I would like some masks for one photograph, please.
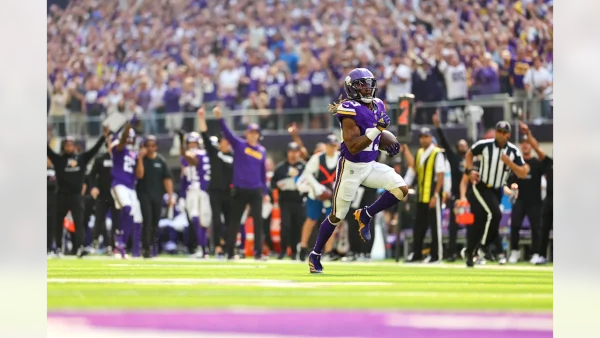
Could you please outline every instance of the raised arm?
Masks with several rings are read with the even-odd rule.
[[[57,163],[60,157],[60,155],[55,152],[51,149],[50,145],[47,145],[47,156],[54,165]]]
[[[533,135],[531,131],[527,125],[521,121],[519,123],[521,131],[527,136],[527,142],[530,143],[530,144],[532,148],[536,153],[540,161],[543,161],[546,157],[547,156],[543,150],[541,149],[539,144],[537,140]]]
[[[117,151],[121,152],[125,149],[130,130],[131,130],[132,126],[130,122],[127,122],[123,129],[119,142],[116,147]]]
[[[82,154],[81,155],[82,161],[86,163],[90,161],[98,152],[106,140],[109,135],[110,131],[109,127],[108,126],[104,126],[103,136],[101,136],[93,147],[87,151]]]
[[[233,133],[228,127],[225,122],[222,118],[222,114],[219,106],[215,106],[217,107],[213,108],[213,113],[218,120],[219,120],[219,124],[224,137],[229,141],[234,149],[240,147],[238,146],[244,142],[244,141]]]
[[[198,109],[197,113],[198,129],[201,135],[206,150],[208,154],[211,159],[217,156],[218,152],[216,148],[211,144],[210,138],[208,135],[208,127],[206,122],[205,113],[205,109],[203,105],[202,107]]]
[[[147,153],[147,148],[145,147],[141,147],[139,151],[139,153],[135,170],[136,177],[139,179],[143,179],[145,175],[145,170],[143,161]]]
[[[185,145],[184,135],[184,131],[179,129],[178,133],[180,141],[180,154],[189,164],[193,166],[197,166],[198,162],[197,154],[192,150],[186,150]]]
[[[295,122],[288,128],[288,132],[292,135],[292,140],[299,145],[301,153],[301,157],[305,160],[309,160],[309,154],[300,137],[298,131],[296,123]]]

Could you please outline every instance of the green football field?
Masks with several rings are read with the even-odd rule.
[[[264,262],[245,260],[233,262],[182,258],[160,258],[152,260],[120,260],[107,258],[91,257],[83,260],[67,259],[47,261],[47,304],[49,311],[84,309],[94,310],[107,309],[222,309],[240,308],[309,309],[334,309],[455,310],[476,310],[551,313],[553,304],[553,266],[532,266],[528,264],[501,266],[490,264],[472,269],[465,268],[463,263],[435,265],[410,265],[386,261],[362,263],[324,262],[325,273],[321,275],[310,275],[306,263],[272,260]]]

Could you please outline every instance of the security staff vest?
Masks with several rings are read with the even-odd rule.
[[[336,168],[328,169],[326,161],[326,154],[324,153],[319,156],[319,171],[316,177],[319,183],[331,189],[333,188],[333,184],[335,180]]]
[[[438,153],[440,153],[440,148],[434,147],[430,154],[423,162],[421,165],[421,157],[425,149],[420,148],[417,153],[415,165],[417,169],[418,189],[419,195],[417,200],[421,203],[429,203],[429,202],[435,191],[434,180],[435,182],[435,160]]]

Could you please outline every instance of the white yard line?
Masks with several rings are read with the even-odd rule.
[[[233,261],[225,261],[221,259],[210,258],[206,259],[200,259],[177,257],[158,257],[148,261],[140,266],[147,266],[153,264],[149,262],[170,263],[187,263],[191,266],[198,265],[202,265],[232,267],[238,265],[253,265],[261,267],[267,265],[305,265],[308,263],[299,261],[283,260],[279,261],[274,259],[258,262],[251,258]],[[463,264],[406,264],[389,261],[353,262],[327,262],[323,261],[324,266],[368,266],[387,267],[410,268],[431,268],[460,269],[467,269]],[[501,265],[492,264],[475,266],[474,270],[486,269],[497,270],[522,271],[553,271],[553,266]],[[142,261],[140,259],[120,260],[108,257],[98,256],[88,256],[83,260],[114,262],[116,261],[128,263],[117,263],[127,265]],[[62,260],[75,260],[75,257],[67,256]],[[217,265],[210,265],[217,262],[225,264]],[[53,269],[52,265],[49,269]]]

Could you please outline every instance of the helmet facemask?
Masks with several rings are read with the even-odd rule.
[[[359,99],[365,103],[371,103],[374,99],[376,94],[377,88],[377,82],[375,78],[363,78],[352,81],[350,88],[355,92],[354,95],[349,95]]]

